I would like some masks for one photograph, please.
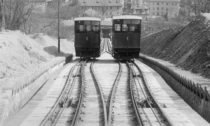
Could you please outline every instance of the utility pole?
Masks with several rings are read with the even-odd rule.
[[[12,18],[12,1],[10,0],[10,14],[9,12],[10,16],[11,17],[9,17],[11,22]]]
[[[58,0],[58,14],[57,12],[58,18],[58,53],[60,53],[60,0]]]
[[[4,5],[4,0],[1,0],[1,10],[2,18],[1,27],[1,31],[4,31],[5,29],[5,14],[4,10],[5,12]]]
[[[196,17],[197,15],[197,6],[198,8],[197,2],[198,1],[194,0],[194,9],[195,13],[194,11],[195,15]]]

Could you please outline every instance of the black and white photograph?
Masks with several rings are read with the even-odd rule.
[[[210,126],[210,0],[0,0],[0,126]]]

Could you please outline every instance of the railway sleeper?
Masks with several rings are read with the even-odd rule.
[[[72,108],[76,108],[77,102],[76,100],[72,100],[71,106]]]
[[[69,101],[71,104],[72,100],[73,99],[69,99],[69,97],[64,97],[66,98],[62,98],[64,99],[59,102],[59,107],[61,108],[69,106]]]
[[[73,77],[81,77],[81,75],[79,74],[74,74]]]
[[[72,104],[73,99],[71,97],[69,100],[69,97],[65,105],[66,108],[69,108]]]
[[[137,101],[137,103],[138,107],[145,108],[152,108],[150,107],[155,108],[156,108],[156,105],[151,101],[147,99],[143,99],[145,100],[141,100]]]
[[[133,74],[134,79],[135,78],[143,76],[140,74]]]
[[[59,107],[62,108],[63,108],[64,104],[64,101],[63,100],[59,102]]]

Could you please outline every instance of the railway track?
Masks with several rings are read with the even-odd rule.
[[[98,93],[100,96],[101,104],[103,108],[103,117],[104,121],[103,119],[103,124],[104,126],[108,126],[107,121],[107,113],[105,99],[104,97],[102,88],[97,78],[96,79],[96,75],[93,67],[94,63],[93,61],[91,64],[91,65],[90,69],[92,77],[93,77],[94,83],[97,89]]]
[[[112,126],[110,125],[116,126],[120,125],[127,126],[137,126],[135,125],[144,126],[164,126],[169,124],[165,121],[165,119],[152,99],[150,94],[147,89],[146,85],[144,81],[140,70],[138,66],[135,62],[126,62],[126,65],[119,62],[119,70],[113,85],[111,93],[108,99],[107,107],[108,113],[108,126]]]
[[[101,52],[103,53],[107,53],[111,54],[111,44],[108,38],[104,38],[101,44]]]
[[[111,44],[109,39],[107,39],[106,46],[107,50],[105,51],[110,54],[111,54],[112,50],[111,48]]]
[[[74,115],[73,118],[71,125],[74,126],[78,123],[79,117],[80,112],[81,114],[81,110],[82,102],[83,102],[85,93],[84,94],[85,89],[84,84],[84,69],[86,62],[85,60],[85,62],[81,64],[80,73],[80,81],[81,89],[79,94],[79,98],[76,110]]]
[[[52,108],[49,112],[44,118],[41,123],[40,126],[48,126],[48,125],[52,126],[56,125],[56,124],[59,119],[59,118],[64,110],[69,106],[70,103],[71,105],[71,99],[70,97],[73,89],[75,85],[76,78],[74,76],[76,73],[76,75],[80,73],[78,73],[80,68],[77,66],[80,66],[80,63],[75,63],[75,64],[71,69],[68,74],[65,84],[62,90],[62,92],[59,96],[57,100]]]
[[[110,39],[108,42],[107,40],[107,53],[111,54],[112,52],[112,47]]]
[[[81,86],[79,82],[80,82],[80,74],[78,69],[78,71],[75,75],[74,73],[74,77],[76,78],[75,82],[76,81],[74,85],[75,86],[72,91],[71,95],[69,97],[71,98],[69,98],[71,102],[70,103],[70,104],[65,107],[68,107],[64,110],[66,111],[63,111],[59,117],[58,121],[57,122],[56,126],[63,126],[64,124],[68,125],[71,124],[73,117],[73,115],[75,111],[75,109],[77,105],[79,97],[79,94],[81,90]],[[81,65],[80,63],[79,65]]]
[[[118,62],[119,66],[118,73],[115,80],[114,81],[110,96],[109,95],[107,106],[108,114],[108,118],[107,122],[108,120],[108,125],[111,126],[111,124],[113,120],[112,121],[113,115],[113,106],[115,98],[117,87],[119,83],[120,77],[121,79],[122,71],[122,67],[120,62]]]
[[[143,126],[154,126],[152,125],[159,126],[167,126],[169,125],[165,118],[161,113],[160,110],[155,102],[152,97],[144,80],[144,78],[140,69],[137,64],[133,61],[134,62],[127,62],[127,64],[129,68],[129,82],[132,99],[133,105],[136,111],[137,119],[140,125],[141,124]]]
[[[67,118],[65,122],[72,126],[85,125],[112,126],[116,126],[120,125],[129,126],[134,126],[138,125],[143,126],[152,126],[154,125],[163,126],[167,125],[167,123],[160,113],[149,92],[142,76],[141,71],[136,63],[131,61],[124,63],[118,62],[119,69],[111,90],[111,92],[106,100],[104,97],[106,97],[103,93],[102,88],[96,76],[94,69],[94,60],[89,62],[86,60],[75,64],[71,69],[69,73],[64,87],[62,92],[59,97],[54,106],[43,120],[40,126],[52,126],[59,125],[59,122],[63,123],[63,118]],[[75,109],[71,110],[67,109],[72,103],[72,99],[79,99],[75,103]],[[77,82],[79,85],[75,86]],[[75,78],[77,75],[78,79]]]
[[[126,64],[119,63],[119,69],[118,74],[114,82],[113,86],[109,100],[108,105],[108,125],[111,126],[111,125],[116,126],[120,125],[123,126],[134,126],[139,125],[137,120],[135,119],[139,117],[135,114],[137,110],[133,107],[132,96],[129,86],[129,69]]]
[[[102,54],[106,52],[105,49],[105,44],[104,40],[101,41],[100,50],[101,54]]]
[[[81,72],[81,82],[82,88],[80,94],[79,100],[76,111],[73,118],[72,125],[72,126],[83,125],[90,125],[107,126],[107,119],[105,102],[104,100],[102,91],[97,79],[95,76],[94,70],[93,67],[94,63],[92,61],[91,65],[90,63],[85,63],[82,65]],[[89,69],[85,68],[86,65],[87,67],[88,65]]]

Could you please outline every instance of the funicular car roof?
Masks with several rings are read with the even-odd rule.
[[[101,19],[96,17],[77,17],[79,18],[75,18],[74,21],[101,21]]]
[[[114,16],[113,19],[113,20],[124,19],[135,19],[142,20],[142,17],[141,16],[131,15],[122,15],[118,16]]]

